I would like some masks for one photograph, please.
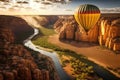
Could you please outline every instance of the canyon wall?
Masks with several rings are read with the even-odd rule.
[[[57,16],[49,16],[45,15],[47,16],[43,16],[39,15],[41,16],[18,16],[23,19],[30,25],[37,28],[42,27],[48,27],[46,28],[51,27],[48,25],[52,25],[60,18]]]
[[[31,50],[26,49],[23,45],[19,44],[15,44],[16,40],[21,40],[21,42],[28,37],[33,33],[33,30],[29,24],[24,20],[20,18],[11,16],[0,16],[0,80],[59,80],[59,77],[57,73],[53,63],[51,59],[52,58],[50,58],[39,53],[35,52]]]
[[[104,46],[115,51],[120,51],[120,31],[119,33],[120,29],[120,16],[115,16],[117,17],[113,16],[115,17],[110,16],[112,17],[105,17],[101,18],[100,25],[99,24],[100,29],[99,32],[100,30],[99,37],[99,44],[102,45],[106,45]]]
[[[12,31],[14,35],[15,39],[16,42],[20,42],[20,43],[25,39],[28,37],[29,37],[29,35],[33,34],[34,31],[33,30],[31,26],[29,25],[28,24],[26,21],[18,17],[10,16],[6,16],[0,15],[0,27],[9,28],[11,31],[12,29]]]
[[[110,49],[114,50],[115,51],[119,51],[120,49],[120,32],[119,34],[120,28],[120,18],[119,14],[106,14],[102,15],[100,19],[96,24],[88,33],[87,35],[83,28],[78,25],[73,16],[60,16],[56,23],[54,24],[54,28],[57,33],[59,34],[59,38],[60,40],[63,39],[67,40],[82,41],[86,42],[99,43],[101,45],[103,45]]]

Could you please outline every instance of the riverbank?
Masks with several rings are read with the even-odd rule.
[[[82,58],[85,57],[77,54],[73,51],[67,49],[63,49],[58,46],[55,45],[50,43],[51,42],[46,41],[48,40],[48,36],[44,36],[46,35],[39,37],[41,36],[39,36],[31,42],[33,42],[33,43],[42,47],[53,49],[55,52],[56,50],[59,55],[64,55],[68,56],[69,55],[75,57],[79,59],[83,62],[89,64],[87,65],[92,65],[94,70],[97,74],[97,75],[101,76],[104,80],[118,80],[120,79],[114,76],[116,75],[114,75],[102,67],[98,65],[93,62],[88,60],[89,59]],[[55,42],[53,40],[55,39],[53,39],[52,42]]]
[[[61,58],[64,58],[61,56],[71,57],[68,61],[69,63],[67,64],[72,64],[72,62],[71,62],[74,58],[81,62],[82,60],[82,64],[86,65],[81,67],[78,69],[80,69],[84,72],[81,73],[81,71],[78,75],[79,70],[76,72],[75,70],[78,68],[76,66],[71,72],[69,76],[70,76],[72,80],[77,79],[93,79],[98,80],[99,78],[97,74],[96,73],[92,73],[92,76],[91,73],[89,71],[89,66],[93,66],[92,65],[91,63],[93,62],[86,61],[88,60],[83,57],[85,56],[78,55],[73,51],[66,49],[61,48],[55,45],[51,44],[47,42],[48,38],[48,36],[46,35],[39,37],[35,39],[33,39],[33,43],[38,45],[40,45],[36,47],[39,49],[41,49],[41,47],[43,47],[47,48],[48,51],[48,48],[51,49],[56,52],[59,56],[59,58],[57,57],[60,61],[63,68],[66,69],[63,67],[66,67],[66,60]],[[88,71],[84,71],[83,69],[84,68]],[[46,54],[44,55],[48,55],[50,54]],[[71,67],[72,69],[72,65],[70,65]],[[93,70],[93,68],[90,69]],[[73,75],[72,74],[74,74],[74,78]],[[74,63],[76,63],[75,61]]]
[[[9,28],[6,28],[6,26],[4,27],[0,27],[0,80],[60,80],[58,74],[56,70],[53,62],[52,59],[44,55],[25,47],[22,43],[15,43],[16,41],[14,39],[14,34],[9,26]],[[27,36],[27,37],[29,36],[30,37],[25,40],[24,43],[28,41],[33,37],[34,37],[32,34],[33,31],[31,30],[31,34],[26,34],[25,37]],[[22,37],[20,41],[22,41],[23,43],[23,39]],[[21,34],[25,34],[24,32]],[[30,35],[32,35],[31,37]]]
[[[94,63],[89,61],[88,59],[86,62],[90,63],[91,65],[94,65],[94,69],[95,69],[95,71],[100,75],[105,78],[106,80],[117,80],[117,78],[113,78],[116,77],[113,74],[111,74],[106,70],[104,68],[102,68],[99,66],[93,63]],[[42,45],[44,45],[43,47],[47,47],[47,48],[51,47],[51,48],[53,48],[54,50],[58,50],[59,51],[60,50],[59,47],[58,47],[54,45],[54,46],[52,46],[53,44],[50,44],[50,45],[49,44],[45,45],[46,44],[46,42],[48,39],[47,37],[42,37],[46,35],[42,34],[42,36],[38,36],[39,39],[38,39],[39,44],[38,45],[41,45],[42,42]],[[71,52],[70,50],[67,49],[67,50],[61,49],[63,51],[69,54],[70,53],[71,56],[76,56],[77,57],[77,56],[79,57],[79,55],[76,55],[76,52],[75,55],[74,55],[74,52],[73,51]],[[46,30],[42,30],[42,31],[44,31],[44,33],[47,33],[49,30],[47,31]],[[38,26],[40,29],[41,30],[41,26]],[[34,22],[31,22],[31,24],[34,24]],[[30,19],[31,21],[34,21]],[[50,36],[51,34],[49,34]],[[82,58],[81,60],[83,60]],[[29,24],[30,24],[30,23]],[[45,28],[44,28],[45,29]],[[47,28],[46,29],[47,29]],[[43,33],[43,32],[42,32]],[[41,41],[41,42],[40,42]],[[49,45],[49,46],[48,45]],[[57,47],[57,48],[56,47]],[[119,79],[118,79],[119,80]]]
[[[55,76],[59,75],[60,79],[61,80],[71,80],[69,78],[62,68],[60,63],[59,62],[58,57],[55,52],[48,52],[44,50],[41,49],[41,47],[34,45],[31,41],[31,39],[35,37],[35,36],[39,34],[39,30],[38,29],[34,29],[34,34],[32,35],[24,41],[24,45],[30,49],[37,52],[40,52],[42,55],[47,56],[51,58],[50,60],[47,60],[51,62],[51,64],[47,64],[49,66],[42,65],[43,69],[44,67],[48,67],[48,69],[49,69],[51,65],[52,65],[51,69],[52,67],[54,69],[51,73],[50,75],[53,75],[54,79],[50,79],[53,80],[59,80],[59,78]],[[43,56],[42,60],[44,61],[45,59]],[[55,63],[54,64],[54,68],[53,65],[52,64]],[[40,60],[42,59],[40,58],[39,58]],[[39,61],[36,62],[39,63]],[[40,64],[39,66],[41,66]],[[57,74],[56,72],[57,70]]]
[[[48,42],[49,42],[55,45],[59,46],[63,48],[72,50],[79,54],[83,55],[87,57],[88,57],[88,59],[102,66],[108,70],[108,67],[113,68],[119,68],[120,66],[120,64],[116,63],[116,62],[120,61],[120,54],[117,54],[117,55],[112,52],[112,51],[105,49],[103,49],[96,45],[93,45],[85,43],[79,42],[80,43],[76,42],[62,41],[59,40],[58,35],[52,35],[54,36],[50,36],[48,40]],[[120,74],[118,74],[110,70],[110,71],[116,75],[118,77],[120,77]]]

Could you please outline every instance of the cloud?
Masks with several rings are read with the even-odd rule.
[[[113,8],[102,8],[100,9],[102,13],[120,13],[120,7],[117,7]]]
[[[73,15],[74,13],[75,7],[73,5],[69,4],[67,4],[68,1],[68,3],[72,0],[47,0],[41,1],[43,0],[38,0],[38,2],[35,1],[37,0],[22,0],[20,1],[28,1],[28,3],[22,3],[24,4],[20,3],[14,2],[16,0],[13,0],[13,2],[5,3],[4,3],[0,1],[0,14],[6,14],[10,15],[11,13],[11,15],[16,13],[17,14],[21,15],[23,14],[30,15],[28,14],[40,15],[44,15],[44,14],[48,15],[52,15],[56,14],[54,15],[60,15],[58,14],[65,15],[63,14],[68,15]],[[117,7],[113,8],[102,8],[100,9],[102,13],[120,13],[120,7]],[[61,2],[63,1],[67,3],[65,3]],[[19,2],[20,0],[18,0]]]

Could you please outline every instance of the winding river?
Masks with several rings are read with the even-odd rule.
[[[34,45],[31,41],[32,38],[39,33],[39,30],[35,28],[34,29],[34,34],[29,37],[25,40],[23,41],[25,42],[23,42],[25,46],[35,51],[40,52],[40,53],[50,57],[50,59],[51,57],[55,65],[57,71],[61,80],[70,80],[69,76],[66,74],[61,65],[59,61],[59,60],[58,56],[56,52],[48,52],[41,49],[40,48],[39,46]],[[38,47],[39,47],[39,48],[38,49]]]
[[[25,42],[23,42],[25,46],[35,51],[40,52],[40,53],[50,57],[50,59],[51,57],[55,65],[55,67],[58,73],[61,80],[70,80],[69,76],[66,74],[61,65],[59,61],[59,60],[58,56],[56,52],[48,52],[44,50],[40,49],[40,47],[33,44],[31,41],[32,38],[39,33],[39,30],[35,28],[34,29],[34,34],[29,37],[25,40],[23,41]],[[105,80],[120,80],[120,78],[119,78],[115,76],[111,73],[102,67],[101,67],[98,65],[94,63],[92,63],[90,64],[94,67],[94,71],[101,77]]]

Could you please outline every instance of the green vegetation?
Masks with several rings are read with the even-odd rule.
[[[40,30],[40,34],[42,34],[44,36],[49,36],[55,34],[55,32],[53,28],[49,27],[50,28],[40,27],[39,30]]]
[[[64,49],[60,47],[50,43],[47,41],[49,36],[55,34],[53,30],[54,29],[46,28],[40,28],[40,33],[38,37],[37,35],[37,38],[32,40],[32,42],[36,45],[38,45],[42,47],[51,49],[57,52],[61,60],[62,65],[64,68],[67,64],[71,64],[72,67],[74,71],[73,70],[74,74],[75,76],[76,74],[76,80],[82,79],[85,80],[87,77],[92,76],[90,74],[94,73],[93,68],[93,66],[88,66],[91,65],[92,62],[87,60],[88,59],[84,56],[80,55],[73,51],[66,49]],[[62,57],[63,55],[68,57],[69,56],[73,58],[69,60],[66,60],[62,59]]]
[[[36,45],[40,45],[42,47],[51,49],[56,50],[60,48],[58,47],[57,46],[52,44],[47,41],[48,37],[49,36],[41,36],[40,38],[36,38],[38,39],[31,41]]]
[[[40,28],[39,29],[39,34],[32,39],[32,42],[36,45],[40,45],[41,47],[48,48],[52,49],[58,47],[52,44],[47,41],[48,40],[48,36],[55,34],[55,31],[51,28],[46,28],[42,27]]]
[[[43,35],[46,36],[47,36],[55,34],[54,30],[51,28],[44,28],[44,27],[40,29],[41,33],[45,34]]]
[[[94,73],[93,68],[93,66],[89,66],[85,63],[81,62],[80,60],[76,59],[73,58],[70,63],[71,63],[71,65],[73,69],[73,71],[76,76],[76,80],[89,80],[87,79],[91,78],[91,75],[92,77]]]
[[[64,49],[60,47],[55,45],[48,42],[48,38],[51,34],[52,35],[56,33],[52,30],[54,29],[48,28],[40,28],[40,34],[35,37],[32,41],[34,44],[42,47],[51,49],[55,51],[56,51],[56,52],[59,56],[61,60],[62,66],[66,66],[68,64],[72,64],[70,63],[75,64],[81,65],[82,64],[87,65],[83,67],[86,68],[86,72],[82,73],[84,72],[79,72],[80,74],[78,75],[75,73],[79,73],[75,71],[76,70],[78,69],[77,65],[76,68],[74,67],[74,72],[76,72],[72,74],[75,75],[77,75],[76,78],[76,80],[81,80],[79,79],[84,80],[88,80],[85,78],[89,76],[88,75],[94,76],[94,75],[90,75],[93,74],[92,72],[97,69],[99,69],[99,71],[97,70],[97,74],[95,74],[96,76],[99,75],[100,75],[104,78],[110,79],[113,78],[115,80],[115,79],[117,80],[117,77],[116,77],[104,68],[98,65],[93,62],[88,60],[85,56],[80,55],[73,51],[66,49]],[[70,58],[70,60],[63,60],[62,57],[63,55],[69,57],[71,57],[77,60],[78,60],[78,64],[76,61],[72,63]],[[97,77],[99,78],[95,79],[96,80],[102,80],[104,79]],[[104,75],[103,74],[102,76],[103,72],[104,70],[104,73],[108,73]],[[82,69],[83,71],[83,68],[80,68],[80,70]],[[110,77],[105,77],[108,76],[109,76],[110,74]]]

